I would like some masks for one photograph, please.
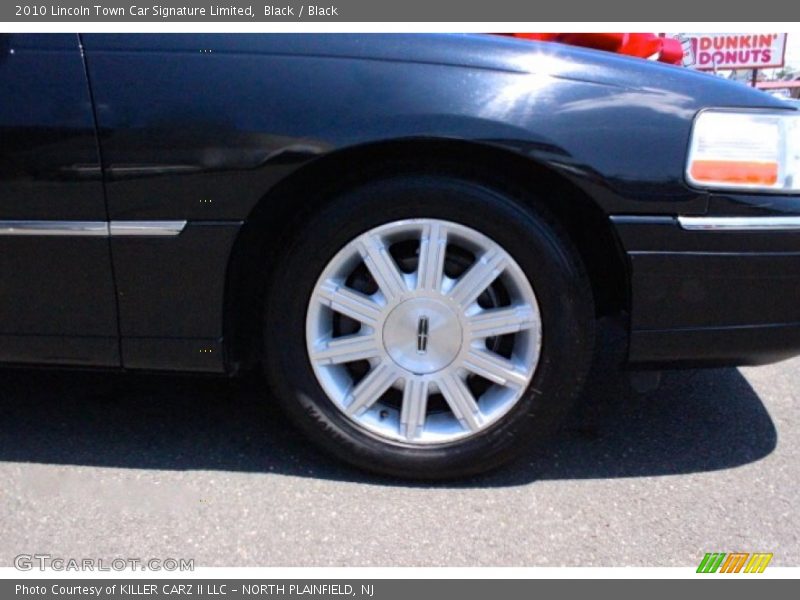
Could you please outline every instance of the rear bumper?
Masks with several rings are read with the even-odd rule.
[[[674,217],[616,216],[611,218],[629,260],[631,311],[629,361],[641,366],[763,364],[800,354],[800,216],[783,215],[727,218],[703,217],[680,220]]]

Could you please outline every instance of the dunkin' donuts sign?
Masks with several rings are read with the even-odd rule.
[[[783,67],[787,33],[731,34],[714,34],[689,34],[695,59],[694,67],[702,70],[725,69],[745,69],[779,67]]]

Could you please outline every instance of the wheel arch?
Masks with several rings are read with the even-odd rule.
[[[620,243],[605,213],[598,203],[572,182],[551,168],[499,146],[452,139],[419,138],[380,142],[338,150],[301,167],[279,182],[264,195],[246,219],[233,246],[226,275],[223,325],[227,363],[232,371],[251,368],[258,363],[262,345],[261,315],[264,293],[267,288],[272,264],[285,241],[302,225],[303,219],[321,205],[330,194],[367,180],[404,173],[420,173],[462,177],[503,190],[525,201],[525,190],[546,188],[545,199],[546,207],[564,228],[580,254],[589,275],[598,316],[615,314],[628,310],[630,304],[627,265]]]

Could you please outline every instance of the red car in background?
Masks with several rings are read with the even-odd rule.
[[[684,52],[680,40],[667,37],[661,37],[653,33],[519,33],[507,34],[516,37],[541,41],[550,41],[608,51],[626,55],[655,60],[666,63],[679,65],[683,64]]]

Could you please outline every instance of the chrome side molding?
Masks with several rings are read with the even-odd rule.
[[[800,216],[757,216],[735,217],[699,216],[679,216],[678,221],[682,229],[692,231],[791,231],[795,230],[800,231]]]
[[[612,223],[625,225],[630,224],[636,225],[639,224],[666,224],[671,225],[675,223],[675,218],[671,216],[655,215],[610,215],[609,219]]]
[[[608,218],[614,223],[623,225],[632,224],[660,224],[671,225],[677,221],[681,229],[690,231],[800,231],[800,215],[772,216],[738,216],[734,217],[716,216],[680,216],[676,217],[653,215],[612,215]]]
[[[109,236],[176,236],[180,234],[186,226],[187,221],[109,221]]]
[[[104,237],[108,236],[108,226],[106,222],[101,221],[0,221],[0,235],[7,236],[99,236]]]
[[[0,221],[0,236],[71,236],[94,237],[140,236],[178,236],[187,225],[187,221],[58,221],[21,221]]]

